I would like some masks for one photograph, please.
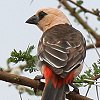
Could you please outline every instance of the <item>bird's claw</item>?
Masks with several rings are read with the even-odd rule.
[[[36,75],[34,79],[37,80],[38,80],[41,81],[39,80],[44,79],[44,76],[43,75],[37,75],[37,77]]]
[[[75,94],[80,94],[79,91],[79,90],[76,85],[75,86],[73,83],[69,85],[74,88],[72,92],[77,93]]]
[[[72,92],[77,93],[75,94],[80,94],[79,91],[79,89],[78,88],[74,88]]]

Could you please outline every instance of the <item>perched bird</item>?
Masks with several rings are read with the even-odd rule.
[[[65,100],[65,92],[67,92],[69,91],[68,84],[70,84],[72,83],[74,78],[81,72],[82,68],[83,64],[82,66],[86,53],[86,45],[85,40],[81,32],[72,27],[67,17],[63,12],[58,9],[54,8],[43,8],[39,10],[38,10],[36,14],[28,19],[26,22],[26,23],[33,24],[37,25],[43,32],[43,34],[39,42],[37,51],[38,61],[38,66],[39,66],[44,77],[46,82],[43,93],[42,98],[42,100]]]

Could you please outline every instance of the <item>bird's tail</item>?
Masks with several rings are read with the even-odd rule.
[[[53,85],[53,84],[50,80],[49,82],[45,87],[43,93],[42,100],[65,100],[65,92],[64,94],[65,85],[62,86],[58,88],[57,86],[56,89]]]
[[[67,86],[64,81],[64,79],[60,77],[55,74],[48,68],[46,68],[44,73],[45,81],[46,79],[46,84],[43,92],[42,99],[40,100],[65,100],[65,91],[64,93],[65,90],[66,85]],[[68,90],[69,92],[69,89]]]

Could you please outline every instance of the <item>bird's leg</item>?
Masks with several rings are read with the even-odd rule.
[[[73,83],[69,84],[69,85],[74,88],[73,91],[74,92],[77,94],[79,94],[79,90],[76,85],[75,85]]]
[[[36,75],[34,79],[40,81],[40,80],[45,78],[44,77],[43,75],[37,75],[37,77]]]
[[[68,94],[70,92],[69,87],[67,84],[65,87],[65,93]]]
[[[38,75],[36,76],[35,76],[34,80],[36,80],[40,82],[41,79],[44,79],[44,76],[42,75]],[[34,93],[36,94],[38,90],[38,87],[34,88]],[[43,85],[44,85],[44,84],[43,83]]]

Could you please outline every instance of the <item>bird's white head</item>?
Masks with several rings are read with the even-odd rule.
[[[41,8],[43,9],[39,9],[35,15],[29,18],[26,22],[26,23],[38,25],[37,26],[44,32],[54,26],[60,24],[67,24],[65,23],[69,24],[70,24],[70,23],[67,17],[63,12],[58,9],[54,8]]]

